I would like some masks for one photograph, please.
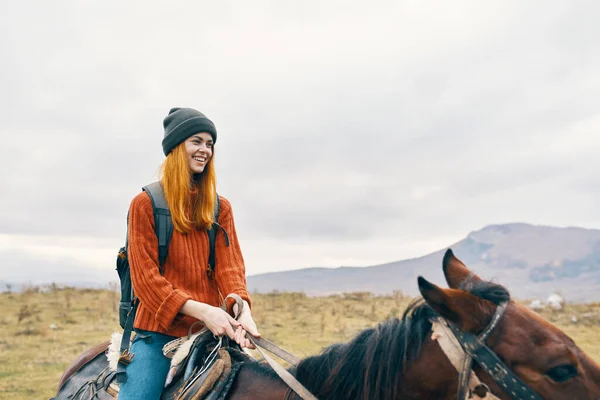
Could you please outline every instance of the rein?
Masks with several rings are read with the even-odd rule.
[[[254,344],[256,348],[282,380],[299,396],[304,400],[319,400],[309,391],[292,375],[284,368],[276,362],[260,348],[262,348],[269,351],[293,365],[296,366],[298,362],[297,358],[289,353],[270,342],[261,338],[255,338],[250,335],[248,337],[250,342]],[[285,397],[288,398],[291,393],[287,392]]]
[[[488,325],[479,336],[469,332],[464,332],[453,324],[441,318],[431,322],[434,335],[438,334],[437,340],[442,349],[459,373],[457,400],[470,399],[473,394],[481,398],[498,399],[491,392],[488,386],[480,382],[472,369],[473,361],[477,362],[484,371],[512,398],[516,400],[524,399],[531,400],[544,400],[516,376],[485,343],[490,334],[494,331],[505,312],[508,303],[504,302],[498,306],[492,319]]]
[[[247,337],[271,367],[277,374],[298,396],[304,400],[319,400],[309,391],[292,375],[284,368],[263,351],[263,349],[272,353],[296,367],[300,359],[271,342],[265,339],[259,337],[255,337],[247,333]],[[238,306],[238,311],[236,319],[240,316],[243,308],[243,301],[239,295],[235,294],[230,294],[224,299],[224,304],[228,298],[233,298]],[[288,389],[285,396],[286,399],[290,397],[291,393]]]

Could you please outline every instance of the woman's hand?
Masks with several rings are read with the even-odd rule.
[[[246,333],[248,333],[252,336],[256,337],[260,337],[260,333],[258,331],[255,323],[252,317],[249,305],[244,299],[244,303],[241,314],[237,320],[240,324],[235,331],[235,341],[243,348],[249,348],[254,349],[255,347],[246,337]],[[234,307],[234,311],[237,311],[237,303]]]
[[[235,329],[241,328],[241,323],[237,321],[221,308],[192,300],[188,300],[183,306],[180,311],[184,314],[191,316],[202,321],[209,330],[216,336],[226,335],[237,342]]]

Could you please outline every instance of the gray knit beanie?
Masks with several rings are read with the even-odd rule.
[[[180,108],[176,107],[171,109],[163,121],[164,131],[164,138],[162,142],[163,151],[165,155],[169,154],[171,150],[191,136],[197,133],[204,132],[210,133],[215,144],[217,139],[217,132],[214,123],[203,114],[195,109],[189,108]]]

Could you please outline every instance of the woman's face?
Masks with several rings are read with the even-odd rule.
[[[202,173],[209,160],[212,155],[213,147],[213,141],[212,137],[209,133],[203,132],[192,135],[184,142],[185,144],[186,153],[190,170],[194,174]]]

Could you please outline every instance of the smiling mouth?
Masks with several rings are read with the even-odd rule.
[[[193,157],[194,160],[198,162],[203,163],[206,161],[206,158],[202,157]]]

